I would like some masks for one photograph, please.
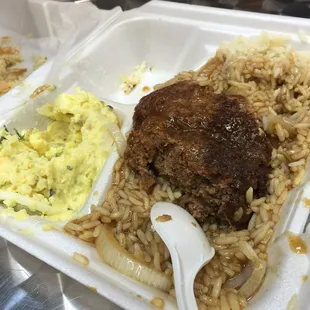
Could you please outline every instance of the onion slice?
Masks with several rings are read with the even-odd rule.
[[[239,245],[240,249],[245,255],[252,263],[253,267],[253,271],[251,275],[247,281],[243,284],[239,290],[240,295],[241,295],[247,299],[251,297],[257,292],[261,285],[263,281],[265,275],[266,269],[266,263],[258,258],[257,254],[256,253],[250,245],[245,241],[239,241]]]
[[[150,286],[157,288],[165,292],[168,292],[172,285],[172,279],[164,273],[153,269],[137,259],[127,251],[121,247],[119,243],[117,242],[108,226],[104,225],[98,237],[95,242],[96,247],[97,251],[102,259],[109,265],[124,275]]]
[[[107,128],[110,132],[116,145],[117,151],[120,157],[123,157],[126,147],[126,141],[120,129],[117,124],[113,123],[107,123],[106,126]]]
[[[249,261],[242,270],[242,271],[233,278],[229,279],[225,284],[225,287],[230,288],[237,289],[241,287],[250,277],[253,272],[253,266],[251,262],[252,261]]]

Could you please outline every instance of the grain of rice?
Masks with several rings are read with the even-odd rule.
[[[279,221],[279,215],[277,214],[273,214],[272,216],[272,220],[275,224],[276,223]]]
[[[202,302],[206,305],[209,306],[215,306],[219,305],[219,301],[216,299],[203,294],[203,296],[202,294],[199,298],[199,300]]]
[[[259,214],[263,222],[265,222],[269,221],[269,215],[266,209],[262,208],[259,209]]]
[[[120,247],[126,248],[126,238],[124,233],[120,233],[119,236],[119,240],[118,238],[119,244],[122,246]]]
[[[148,242],[151,242],[153,239],[153,235],[151,231],[149,230],[147,230],[145,234],[145,236]]]
[[[262,230],[261,232],[255,236],[254,241],[254,245],[256,245],[260,243],[265,237],[267,233],[268,230],[266,229]]]
[[[240,307],[237,295],[232,293],[228,293],[227,296],[228,302],[232,310],[240,310]]]
[[[105,216],[110,216],[110,214],[109,210],[108,210],[105,208],[101,207],[97,207],[96,210],[97,211],[102,215]]]
[[[156,243],[160,243],[161,241],[161,239],[157,232],[154,232],[154,238],[156,242]]]
[[[155,252],[154,259],[154,266],[156,270],[161,271],[163,270],[161,270],[160,261],[160,254],[158,251],[156,254]]]
[[[138,241],[138,238],[132,234],[128,234],[128,237],[131,241],[136,242]]]
[[[198,310],[208,310],[207,306],[203,303],[201,302],[199,302],[198,305]]]
[[[280,205],[282,205],[285,201],[286,200],[288,195],[288,191],[285,189],[277,200],[277,203]]]
[[[259,235],[261,232],[266,231],[273,226],[273,222],[270,221],[266,223],[263,223],[263,225],[259,227],[257,226],[255,230],[252,233],[251,231],[251,235],[250,235],[252,239],[255,239],[257,235]]]
[[[138,213],[144,213],[145,211],[145,209],[143,207],[139,206],[135,206],[131,208],[132,211]]]
[[[221,295],[220,298],[220,300],[221,310],[231,310],[231,308],[229,304],[226,296],[225,295]]]
[[[88,266],[89,264],[89,259],[84,255],[80,253],[76,252],[74,252],[73,257],[74,260],[84,266]]]
[[[100,225],[101,222],[98,220],[94,220],[96,221],[92,221],[85,223],[83,223],[82,226],[84,229],[88,229],[93,228],[99,225]]]
[[[95,221],[99,220],[101,216],[100,212],[97,212],[95,208],[92,213],[91,221]]]
[[[239,244],[243,243],[241,244],[243,245],[242,250],[243,254],[250,260],[254,260],[257,259],[257,256],[255,252],[249,243],[245,241],[240,241]]]
[[[151,248],[153,256],[155,256],[155,254],[159,252],[158,245],[158,244],[155,240],[154,238],[151,242]]]
[[[122,227],[122,223],[120,220],[118,223],[117,221],[116,228],[116,233],[119,234],[121,233],[123,228]]]
[[[106,224],[111,223],[112,220],[110,220],[112,219],[106,216],[103,216],[100,218],[101,222]]]
[[[139,229],[137,231],[137,235],[140,240],[144,245],[148,245],[148,242],[143,231]]]
[[[93,232],[93,236],[94,238],[98,237],[103,227],[103,226],[104,225],[100,224],[97,226],[96,227]]]
[[[119,190],[118,193],[120,197],[126,200],[128,200],[128,196],[123,190]]]
[[[214,270],[209,266],[211,265],[207,265],[206,264],[205,269],[210,278],[214,278],[215,277],[215,273]]]
[[[82,226],[71,222],[67,223],[64,227],[65,230],[69,229],[68,230],[78,231],[82,231],[85,229]]]
[[[77,223],[82,223],[82,222],[90,220],[92,216],[92,214],[89,214],[85,215],[81,217],[76,219]]]
[[[259,252],[258,257],[263,260],[267,260],[267,254],[265,253],[260,253]]]
[[[293,184],[295,185],[293,186],[298,186],[302,181],[304,177],[305,173],[305,170],[300,170],[299,172],[294,179]]]
[[[137,206],[143,206],[143,202],[140,201],[132,196],[129,196],[128,198],[130,202]]]
[[[246,200],[248,204],[252,204],[251,203],[253,200],[253,189],[251,186],[246,192]]]
[[[223,266],[223,270],[231,279],[235,274],[235,272],[229,268],[225,266]]]
[[[268,229],[268,230],[265,235],[262,241],[260,242],[263,244],[267,244],[271,238],[273,234],[274,230],[272,229]]]
[[[208,231],[209,227],[209,223],[205,222],[203,225],[203,227],[202,227],[204,232]]]
[[[248,303],[247,305],[247,301],[243,296],[239,295],[238,294],[239,303],[242,309],[246,307],[247,307]]]
[[[238,238],[233,236],[229,237],[219,237],[215,239],[214,238],[214,243],[218,244],[219,245],[227,245],[236,243],[238,240]]]
[[[181,197],[182,196],[181,192],[174,192],[173,194],[175,199],[177,199]]]
[[[246,261],[247,259],[245,255],[241,252],[236,252],[235,255],[236,256],[238,260],[242,262],[242,261]]]
[[[127,221],[128,217],[129,217],[131,212],[130,207],[126,207],[122,217],[120,221],[123,223]]]
[[[170,186],[167,187],[167,192],[168,196],[171,201],[174,201],[175,197],[172,191]]]
[[[110,218],[114,220],[118,219],[123,215],[121,213],[117,211],[117,212],[112,213],[110,216]]]
[[[256,219],[257,215],[258,214],[254,213],[251,218],[248,224],[248,229],[249,231],[253,230],[256,224]]]
[[[217,299],[219,297],[221,289],[222,283],[222,278],[219,278],[215,280],[211,293],[211,297]]]

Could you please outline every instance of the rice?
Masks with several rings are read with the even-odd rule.
[[[267,253],[268,243],[272,237],[282,205],[287,199],[289,191],[303,182],[307,158],[310,152],[310,55],[294,51],[286,42],[285,38],[263,34],[254,40],[240,37],[232,41],[221,45],[212,59],[196,71],[183,72],[165,83],[154,87],[157,89],[181,80],[196,80],[202,85],[211,85],[217,93],[240,94],[247,98],[248,106],[260,122],[262,128],[279,141],[278,146],[273,148],[271,164],[272,171],[268,176],[268,192],[265,197],[253,197],[253,188],[250,187],[244,195],[253,212],[246,230],[234,231],[230,228],[207,222],[202,224],[202,228],[215,250],[215,256],[197,275],[194,286],[195,295],[199,309],[218,309],[227,310],[242,309],[246,307],[248,301],[234,289],[228,289],[225,285],[229,279],[239,274],[249,259],[258,258],[264,261],[268,259]],[[151,207],[158,201],[173,201],[181,197],[182,193],[177,189],[161,180],[149,195],[143,190],[139,177],[129,169],[122,158],[115,165],[113,183],[102,205],[92,208],[91,214],[73,220],[64,227],[67,232],[92,244],[105,223],[113,223],[112,232],[123,248],[156,269],[164,272],[172,277],[172,268],[169,251],[157,233],[153,231],[149,216]],[[175,296],[174,289],[170,289],[170,295]]]
[[[73,257],[73,259],[79,263],[84,266],[88,266],[89,264],[89,259],[84,255],[77,252],[74,252]]]
[[[131,93],[134,88],[140,83],[143,75],[147,68],[146,66],[146,62],[144,60],[140,65],[136,66],[133,72],[129,75],[128,76],[124,75],[121,76],[122,82],[120,86],[120,88],[125,92],[123,93],[127,94]]]

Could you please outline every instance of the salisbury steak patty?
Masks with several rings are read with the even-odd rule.
[[[162,177],[181,190],[184,195],[176,202],[190,212],[196,219],[203,221],[211,217],[223,220],[233,225],[246,219],[250,211],[246,203],[245,195],[247,190],[252,187],[256,197],[265,196],[269,163],[271,156],[271,145],[252,114],[246,108],[245,100],[240,97],[230,97],[214,94],[213,89],[191,81],[183,81],[158,90],[144,97],[136,107],[133,119],[133,129],[129,136],[125,158],[130,167],[141,175],[144,186],[149,189],[156,181],[156,177]]]

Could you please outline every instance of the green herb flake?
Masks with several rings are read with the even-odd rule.
[[[4,126],[3,126],[5,131],[8,133],[9,133],[9,131],[7,127],[6,126],[5,124]]]
[[[24,135],[21,135],[15,127],[14,130],[19,139],[20,140],[24,140]]]
[[[49,197],[53,196],[56,192],[54,189],[50,189],[49,192]]]
[[[73,171],[73,167],[69,165],[68,164],[66,168],[71,171],[72,169]]]

